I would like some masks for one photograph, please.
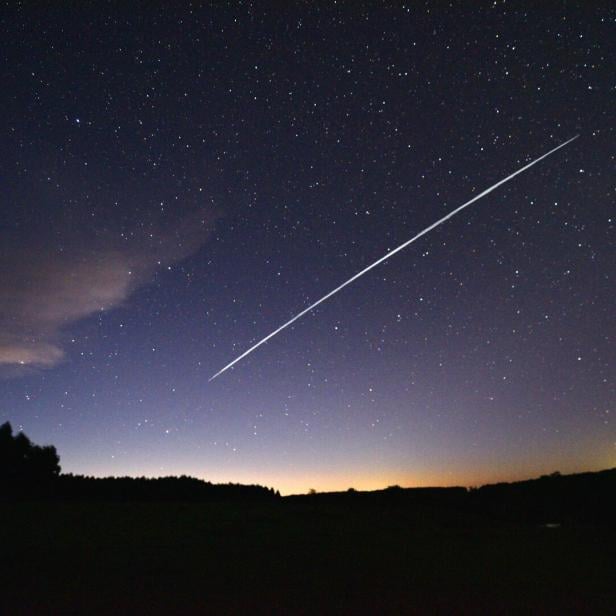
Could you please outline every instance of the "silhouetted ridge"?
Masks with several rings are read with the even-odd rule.
[[[470,492],[475,508],[492,517],[511,520],[546,523],[550,522],[563,523],[576,520],[589,523],[602,522],[613,523],[616,518],[616,504],[610,494],[616,494],[616,468],[602,471],[563,475],[556,473],[525,481],[486,485]]]
[[[610,494],[616,494],[616,468],[603,471],[564,475],[558,473],[520,482],[492,484],[472,489],[462,487],[432,488],[404,488],[392,486],[383,490],[364,492],[352,489],[342,492],[313,493],[284,497],[289,502],[312,502],[315,506],[328,505],[345,507],[356,506],[404,509],[413,515],[413,522],[426,522],[445,525],[499,523],[550,524],[560,525],[576,522],[613,525],[616,518],[616,505]]]

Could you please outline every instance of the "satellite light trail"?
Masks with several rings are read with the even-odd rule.
[[[493,191],[499,187],[573,141],[580,135],[575,136],[542,155],[480,193],[421,231],[410,239],[389,252],[350,278],[306,308],[248,349],[208,379],[208,383],[212,381],[276,335],[350,284],[377,266],[454,216],[464,209]]]

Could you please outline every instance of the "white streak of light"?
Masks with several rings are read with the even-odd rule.
[[[209,381],[213,380],[279,333],[309,312],[366,273],[408,246],[446,221],[454,216],[465,208],[487,195],[499,187],[573,141],[580,136],[577,135],[537,158],[485,190],[434,223],[427,227],[410,239],[389,252],[359,272],[306,308],[236,358],[211,377]]]

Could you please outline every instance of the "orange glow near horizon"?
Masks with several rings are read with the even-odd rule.
[[[534,478],[557,471],[566,474],[598,471],[615,467],[616,461],[613,456],[604,463],[599,459],[593,464],[580,465],[572,463],[554,466],[549,463],[519,467],[515,469],[491,471],[481,471],[477,469],[457,469],[457,472],[443,473],[413,473],[361,472],[319,473],[304,472],[286,473],[275,473],[244,472],[237,470],[231,473],[213,472],[206,476],[199,472],[179,472],[175,469],[165,471],[115,473],[91,471],[85,474],[100,477],[113,475],[154,477],[187,475],[214,483],[258,484],[278,490],[283,496],[295,494],[304,494],[313,489],[317,492],[340,492],[352,488],[359,491],[379,490],[395,485],[405,488],[432,487],[476,487],[491,483],[520,481]],[[66,468],[66,472],[80,473]]]

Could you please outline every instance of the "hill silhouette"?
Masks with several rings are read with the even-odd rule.
[[[498,521],[531,524],[563,524],[577,522],[593,524],[613,524],[616,519],[616,502],[608,495],[616,493],[616,468],[601,471],[564,475],[556,473],[518,482],[490,484],[470,489],[463,487],[402,488],[396,485],[382,490],[363,492],[352,489],[342,492],[315,493],[284,497],[289,501],[346,506],[401,507],[420,513],[433,522],[458,523]]]

